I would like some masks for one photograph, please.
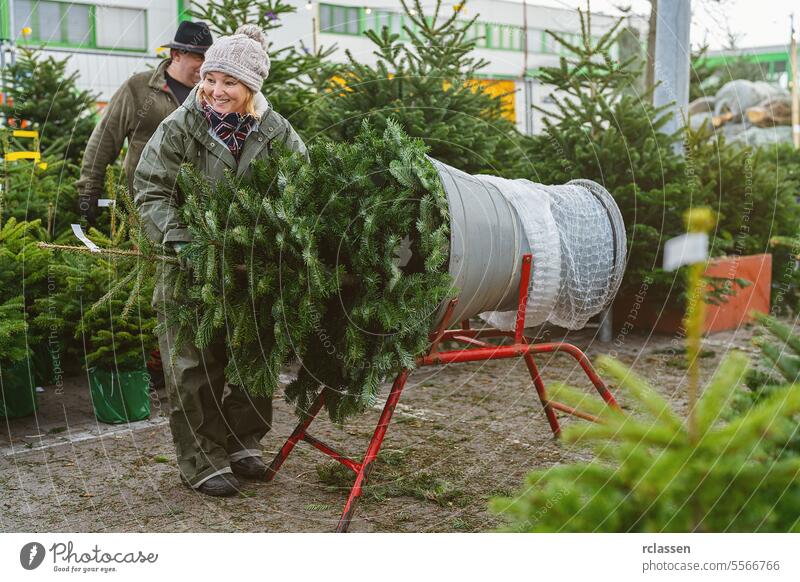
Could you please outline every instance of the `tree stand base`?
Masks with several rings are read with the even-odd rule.
[[[576,346],[564,342],[534,344],[523,334],[532,258],[528,253],[522,257],[523,261],[515,330],[511,333],[493,329],[476,330],[470,328],[468,320],[462,321],[460,329],[445,329],[458,299],[451,300],[439,328],[431,336],[431,348],[427,354],[417,359],[417,366],[429,366],[453,363],[518,358],[524,359],[551,429],[556,437],[560,435],[560,427],[555,410],[591,421],[597,421],[596,417],[548,398],[545,386],[534,359],[534,354],[558,352],[564,352],[576,359],[602,398],[609,406],[618,407],[617,403],[592,366],[587,356]],[[298,442],[303,440],[354,472],[356,477],[335,532],[347,532],[357,504],[380,449],[393,414],[407,380],[409,371],[404,368],[396,378],[362,461],[358,462],[340,453],[325,443],[308,434],[307,429],[324,404],[325,390],[321,392],[312,405],[305,419],[299,423],[268,468],[265,480],[271,481]],[[467,345],[464,349],[438,351],[441,341],[454,341]],[[513,337],[513,344],[498,346],[481,340],[493,337]]]

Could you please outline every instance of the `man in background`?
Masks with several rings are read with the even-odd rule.
[[[123,163],[131,196],[133,175],[144,147],[161,122],[183,103],[191,90],[200,80],[199,70],[204,60],[204,54],[213,41],[212,35],[206,23],[185,21],[180,23],[173,41],[165,46],[170,48],[170,58],[162,61],[154,70],[135,74],[115,92],[93,132],[86,147],[77,187],[79,195],[79,212],[89,226],[94,224],[97,211],[97,201],[105,192],[105,181],[107,166],[114,163],[121,152],[124,142],[128,139],[128,150]]]

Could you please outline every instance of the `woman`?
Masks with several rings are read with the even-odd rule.
[[[181,107],[163,121],[145,147],[134,176],[134,198],[149,238],[174,249],[177,254],[192,237],[180,220],[179,209],[183,199],[176,182],[181,163],[190,162],[210,181],[221,179],[226,169],[246,178],[254,161],[269,159],[275,143],[283,143],[291,150],[305,153],[305,146],[288,121],[273,110],[260,92],[264,80],[268,77],[270,64],[263,32],[255,25],[243,25],[233,36],[219,38],[208,50],[200,71],[201,80]],[[200,350],[190,344],[183,347],[166,373],[170,410],[170,425],[183,480],[196,490],[209,495],[226,496],[235,494],[239,487],[237,477],[262,479],[267,469],[262,460],[259,442],[270,428],[272,409],[271,399],[250,397],[241,387],[231,385],[224,395],[225,337],[217,339],[208,349]],[[170,301],[171,279],[175,274],[175,267],[161,265],[153,301],[162,321],[164,303]],[[174,334],[171,330],[158,337],[164,362],[170,362]]]

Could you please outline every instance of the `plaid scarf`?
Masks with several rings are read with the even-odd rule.
[[[223,114],[219,113],[208,104],[203,104],[203,112],[210,127],[214,132],[226,145],[237,161],[239,158],[246,138],[255,126],[256,122],[255,118],[249,114],[241,114],[234,112]]]

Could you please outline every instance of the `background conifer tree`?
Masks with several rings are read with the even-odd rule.
[[[770,453],[789,444],[797,428],[792,419],[800,410],[800,387],[796,384],[770,396],[738,418],[722,421],[734,393],[743,381],[749,363],[741,352],[728,355],[704,390],[696,408],[699,432],[696,440],[691,439],[683,418],[639,376],[612,359],[600,360],[605,372],[635,400],[635,415],[623,414],[564,386],[556,387],[554,397],[584,407],[591,407],[601,418],[601,424],[577,425],[564,431],[564,441],[591,443],[598,458],[593,462],[568,464],[529,474],[526,486],[517,498],[494,499],[492,508],[508,517],[512,531],[565,532],[754,532],[797,531],[800,527],[800,492],[797,479],[800,474],[800,458],[795,455],[776,459]]]
[[[365,118],[380,132],[390,119],[395,119],[409,136],[422,139],[429,148],[432,157],[469,173],[482,172],[507,175],[522,154],[517,143],[522,138],[511,121],[503,116],[504,101],[476,82],[488,62],[473,55],[477,39],[469,34],[477,17],[467,19],[438,0],[433,11],[425,11],[419,0],[411,4],[401,0],[405,15],[414,25],[404,27],[407,42],[384,26],[382,30],[368,30],[364,33],[374,45],[375,65],[364,64],[348,52],[348,62],[337,83],[333,83],[319,106],[318,131],[338,141],[352,139],[360,130],[360,122]]]
[[[20,128],[25,121],[28,128],[38,130],[40,134],[42,153],[48,157],[67,160],[74,164],[78,164],[95,124],[96,95],[78,88],[78,71],[68,74],[66,70],[68,59],[58,59],[52,56],[43,57],[41,51],[23,44],[17,47],[15,63],[5,65],[2,74],[6,98],[0,108],[0,112],[10,126]],[[26,149],[30,142],[26,140],[13,149]]]

